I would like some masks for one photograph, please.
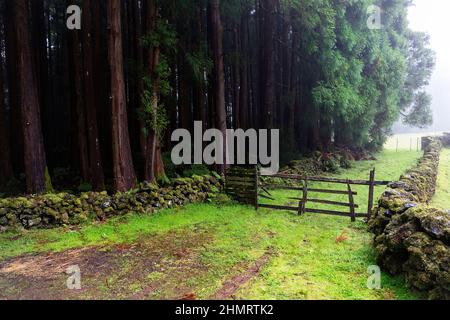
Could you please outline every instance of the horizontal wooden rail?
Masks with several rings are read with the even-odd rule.
[[[260,185],[260,187],[266,188],[270,190],[271,189],[277,189],[288,190],[299,191],[303,191],[303,187],[297,187],[284,185],[266,184],[262,184],[264,185]]]
[[[232,195],[235,195],[240,197],[247,196],[253,196],[254,199],[254,195],[255,191],[243,191],[230,189],[226,189],[226,193],[228,193]]]
[[[255,178],[255,174],[245,173],[227,173],[226,175],[225,173],[225,178],[228,179],[237,177],[249,179]]]
[[[318,189],[311,188],[307,191],[314,193],[326,193],[331,194],[348,195],[348,191],[342,190],[340,190]],[[263,185],[261,186],[270,189],[280,189],[287,190],[302,191],[305,189],[302,187],[285,186],[281,185]],[[352,192],[353,195],[358,195],[358,193],[356,192]]]
[[[245,167],[231,167],[226,170],[225,179],[225,192],[233,198],[243,203],[255,205],[257,211],[259,207],[270,209],[292,211],[297,212],[300,216],[306,213],[332,215],[334,216],[349,217],[354,221],[360,217],[365,218],[369,217],[373,207],[374,190],[376,186],[388,185],[391,181],[375,181],[375,170],[371,170],[369,180],[354,180],[323,177],[310,177],[302,175],[294,175],[283,173],[264,177],[269,178],[279,178],[282,182],[274,181],[260,180],[259,177],[261,176],[257,167],[243,166]],[[276,201],[275,196],[270,191],[276,189],[298,191],[299,195],[288,199],[298,201],[298,206],[292,203],[284,205],[268,204],[260,204],[258,199],[264,199]],[[356,209],[360,206],[356,204],[354,196],[359,194],[352,189],[352,185],[369,186],[368,213],[356,213]],[[313,203],[325,205],[330,205],[348,208],[350,212],[335,211],[331,210],[307,208],[308,203]],[[348,197],[348,202],[326,199],[322,199],[318,196],[310,199],[311,194],[321,194],[340,195]],[[310,182],[317,183],[342,184],[346,186],[345,190],[335,190],[324,188],[317,184],[316,188],[311,188]],[[293,185],[283,184],[287,180],[296,181]]]
[[[315,213],[320,214],[333,215],[347,217],[351,217],[351,214],[347,212],[341,212],[325,210],[317,209],[306,209],[305,211],[308,213]],[[365,213],[355,213],[354,217],[361,218],[369,216]]]
[[[225,185],[228,186],[240,187],[241,188],[248,187],[252,187],[254,188],[255,183],[250,181],[241,181],[237,182],[233,181],[226,181]]]
[[[361,180],[352,180],[332,178],[318,177],[307,177],[298,175],[280,174],[275,174],[277,175],[267,176],[268,177],[285,179],[302,181],[323,182],[327,182],[332,183],[357,185],[370,186],[372,182],[371,181]],[[372,183],[376,186],[380,186],[387,185],[391,182],[389,181],[375,181]]]
[[[351,214],[348,212],[343,212],[327,210],[315,209],[311,209],[305,208],[304,211],[306,213],[322,214],[338,216],[347,217],[351,217]],[[263,204],[259,204],[260,209],[261,208],[274,209],[280,210],[293,211],[298,212],[298,207],[287,206],[275,205]],[[362,217],[366,217],[369,215],[365,213],[357,213],[359,214],[355,214],[355,217],[362,218]]]
[[[246,182],[253,181],[254,183],[254,175],[250,177],[242,176],[226,176],[226,179],[225,179],[228,183],[228,181],[239,182]]]
[[[307,199],[307,202],[317,203],[322,204],[333,205],[346,207],[350,207],[351,205],[350,203],[346,203],[342,202],[333,201],[318,199]],[[298,198],[292,197],[294,198],[287,198],[290,200],[303,200],[302,198]],[[360,206],[355,204],[354,207],[356,208],[360,208],[358,207]]]

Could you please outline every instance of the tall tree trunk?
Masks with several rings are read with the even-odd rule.
[[[87,137],[86,114],[84,106],[83,83],[82,51],[81,48],[79,31],[74,31],[72,34],[72,42],[71,46],[73,65],[73,80],[74,84],[73,103],[75,107],[76,120],[77,124],[76,126],[79,162],[81,175],[84,181],[90,181],[89,160]]]
[[[311,137],[312,149],[314,150],[318,150],[322,151],[322,147],[320,137],[320,114],[319,107],[318,107],[314,105],[310,101],[310,105],[313,110],[312,132]]]
[[[179,80],[178,84],[179,88],[179,104],[180,124],[183,129],[190,130],[193,126],[191,104],[191,83],[192,79],[188,75],[189,71],[188,71],[184,57],[181,52],[179,55]]]
[[[146,181],[153,181],[161,175],[165,174],[164,170],[164,166],[162,166],[162,172],[157,173],[155,169],[157,168],[157,160],[158,154],[156,153],[161,151],[157,148],[159,144],[157,135],[153,127],[148,130],[146,151],[145,160],[145,169],[144,173]],[[159,48],[154,48],[150,56],[152,59],[150,66],[150,72],[152,76],[152,93],[151,110],[154,121],[152,124],[152,126],[156,126],[156,117],[158,110],[159,81],[155,75],[155,72],[158,65],[159,64],[160,54]]]
[[[297,92],[298,84],[297,72],[293,72],[298,69],[298,58],[296,54],[297,50],[298,34],[298,30],[293,27],[292,30],[292,43],[290,60],[290,67],[286,67],[284,73],[285,77],[285,81],[288,85],[288,112],[286,117],[287,123],[287,133],[288,135],[287,140],[288,146],[291,150],[295,150],[295,122],[296,116],[295,112],[298,101],[298,96]],[[286,61],[289,57],[285,57]]]
[[[154,160],[156,145],[154,131],[150,128],[148,128],[146,106],[141,103],[140,105],[142,118],[140,120],[140,133],[141,149],[144,159],[144,180],[149,182],[154,181],[155,177],[154,166]],[[144,11],[143,16],[145,24],[143,24],[142,30],[145,30],[145,35],[148,35],[154,32],[157,16],[157,7],[156,0],[145,0],[143,7]],[[153,48],[148,48],[145,52],[145,57],[147,61],[145,65],[151,78],[153,75],[154,55]],[[143,81],[140,90],[141,94],[140,95],[142,99],[145,90],[149,90],[144,85]],[[144,53],[142,56],[142,65],[144,65]]]
[[[6,111],[3,82],[3,77],[0,76],[0,188],[13,177],[13,172],[11,160],[10,147],[10,136],[8,130]],[[3,74],[1,65],[0,67],[0,75]],[[0,60],[0,63],[3,64],[3,61]]]
[[[152,92],[151,111],[153,120],[152,127],[147,129],[147,135],[145,138],[145,147],[144,151],[145,159],[144,177],[146,181],[152,181],[165,177],[165,170],[162,158],[162,153],[159,139],[154,128],[157,124],[156,120],[159,104],[159,90],[160,80],[157,71],[160,61],[160,47],[156,46],[148,49],[148,57],[149,61],[148,65],[152,86]],[[147,4],[147,29],[149,34],[155,32],[159,17],[157,0],[149,0]]]
[[[83,0],[83,26],[82,30],[83,34],[83,49],[84,71],[84,83],[85,101],[87,124],[87,134],[89,154],[90,182],[92,183],[94,190],[104,190],[104,173],[101,155],[100,142],[98,130],[97,115],[98,100],[96,97],[100,94],[95,90],[94,73],[94,54],[92,46],[93,42],[91,26],[91,0]]]
[[[46,108],[47,106],[46,100],[47,98],[48,72],[47,49],[47,42],[46,35],[47,35],[45,19],[44,0],[33,0],[32,3],[33,37],[34,61],[36,76],[38,80],[38,88],[42,118],[45,119]],[[45,123],[43,126],[43,132],[46,132]]]
[[[234,53],[235,57],[232,65],[232,77],[233,103],[233,124],[232,124],[234,128],[240,128],[241,126],[240,122],[241,106],[240,104],[241,100],[240,98],[241,94],[241,72],[242,56],[240,56],[240,52],[241,44],[240,46],[239,22],[234,25],[233,37],[234,49]]]
[[[263,9],[265,10],[264,19],[264,44],[263,48],[264,60],[264,104],[265,124],[266,128],[273,128],[274,124],[275,100],[275,67],[274,69],[275,62],[274,57],[275,43],[274,39],[275,35],[276,19],[276,8],[277,0],[263,0]]]
[[[93,80],[97,94],[95,96],[96,111],[97,115],[101,115],[105,119],[111,119],[110,94],[109,65],[108,58],[108,51],[106,26],[103,22],[103,17],[106,13],[106,1],[91,1],[92,37],[94,57],[94,64],[93,69],[94,73]],[[100,142],[100,154],[102,159],[112,159],[111,136],[112,130],[111,125],[111,121],[97,121],[98,130],[98,134]],[[102,161],[104,175],[112,176],[113,166],[111,161]]]
[[[193,86],[193,95],[194,121],[202,121],[203,125],[203,132],[207,127],[207,117],[206,86],[203,72],[201,76],[196,76]],[[195,44],[196,50],[203,50],[203,36],[205,35],[204,20],[204,15],[203,14],[204,8],[202,3],[200,6],[196,8],[195,26],[193,32],[193,37]],[[204,72],[204,68],[202,71]]]
[[[249,38],[248,27],[249,9],[245,7],[242,12],[240,29],[241,43],[241,55],[242,57],[240,65],[240,83],[241,87],[240,90],[239,115],[238,113],[239,121],[239,128],[248,128],[248,122],[247,117],[249,110],[249,73],[248,69],[249,59]]]
[[[134,37],[133,41],[135,56],[135,64],[136,64],[134,81],[135,95],[133,101],[133,109],[131,110],[133,114],[134,128],[132,131],[135,138],[134,148],[137,150],[139,149],[141,153],[141,159],[144,160],[145,154],[145,138],[143,133],[144,131],[145,124],[140,114],[140,110],[142,110],[142,97],[144,90],[144,81],[143,77],[144,69],[144,49],[141,44],[143,32],[143,16],[140,8],[141,2],[138,0],[133,0],[133,4],[132,9],[134,25],[133,30],[134,32],[133,37]],[[145,165],[145,161],[141,161],[139,170],[141,178],[143,176]]]
[[[15,29],[14,24],[14,14],[13,1],[5,1],[5,41],[6,65],[8,88],[8,92],[10,115],[10,126],[9,130],[10,136],[15,138],[15,143],[11,143],[11,155],[15,176],[24,172],[23,153],[23,133],[21,129],[21,121],[19,99],[18,60]]]
[[[136,187],[136,178],[131,151],[128,128],[127,109],[125,95],[125,90],[123,62],[122,26],[121,15],[121,0],[109,0],[107,3],[107,13],[109,28],[108,46],[109,48],[109,61],[111,73],[112,126],[113,171],[115,191],[126,191]]]
[[[212,31],[212,43],[214,62],[214,79],[213,83],[214,89],[213,95],[214,97],[216,124],[218,130],[220,130],[223,136],[223,159],[222,164],[218,166],[219,172],[224,174],[226,165],[226,117],[225,94],[225,81],[224,68],[223,45],[223,29],[220,12],[220,4],[219,0],[211,0],[210,5],[210,15]]]
[[[31,52],[31,42],[29,30],[28,2],[25,0],[15,0],[13,5],[14,11],[14,21],[18,60],[19,97],[19,104],[21,112],[21,124],[24,140],[24,160],[27,188],[28,193],[38,194],[46,191],[46,159],[44,147],[40,115],[39,96],[37,82],[33,68],[33,58]]]

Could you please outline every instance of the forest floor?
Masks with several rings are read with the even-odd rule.
[[[289,212],[263,209],[256,213],[252,207],[230,204],[193,204],[177,210],[165,210],[151,216],[130,214],[97,224],[68,229],[38,230],[0,234],[0,299],[235,299],[421,299],[420,295],[407,291],[403,279],[382,274],[382,290],[367,289],[368,267],[376,263],[371,243],[373,236],[367,232],[363,221],[352,223],[346,218],[308,214],[301,217]],[[395,180],[407,169],[413,166],[420,152],[397,152],[385,151],[377,156],[378,160],[355,163],[353,168],[333,176],[366,180],[372,167],[377,167],[377,180]],[[82,290],[67,290],[67,268],[73,265],[80,266]],[[367,188],[362,187],[356,199],[362,210],[367,206]],[[286,203],[286,198],[296,194],[292,192],[274,192],[280,203]],[[377,196],[384,190],[379,187]]]
[[[431,204],[435,207],[450,210],[450,149],[447,148],[442,150],[441,154],[439,170],[438,178],[437,183],[436,193]]]

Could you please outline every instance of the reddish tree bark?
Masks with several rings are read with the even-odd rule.
[[[276,15],[275,17],[277,0],[263,0],[263,7],[265,11],[264,18],[264,44],[263,48],[264,60],[264,103],[265,125],[267,129],[273,128],[274,123],[275,89],[275,72],[274,67],[275,63],[274,58],[274,52],[275,48],[274,44]]]
[[[130,110],[132,115],[131,119],[132,123],[130,126],[132,134],[132,146],[133,150],[144,150],[143,145],[144,141],[141,137],[141,132],[143,129],[143,124],[140,118],[140,111],[142,107],[142,94],[144,90],[144,82],[143,78],[144,64],[144,50],[141,43],[143,30],[141,10],[140,9],[141,2],[138,0],[133,0],[131,6],[131,12],[133,24],[131,28],[132,32],[132,40],[131,40],[133,55],[133,60],[135,64],[135,69],[133,73],[133,77],[130,81],[133,88],[133,94],[131,97],[131,103],[132,110]],[[139,171],[143,172],[143,165]]]
[[[249,106],[249,70],[248,66],[249,62],[249,38],[248,29],[249,9],[244,6],[241,18],[240,29],[240,37],[241,47],[240,49],[243,56],[240,66],[240,100],[239,106],[240,106],[238,115],[239,119],[239,128],[248,128],[248,119],[247,121]]]
[[[83,83],[82,53],[79,32],[75,30],[72,34],[72,42],[71,46],[73,66],[74,87],[73,102],[75,107],[77,140],[78,148],[77,147],[81,175],[84,181],[90,181],[89,158],[87,138],[86,114],[84,104]]]
[[[128,128],[127,109],[125,95],[125,86],[123,68],[123,50],[122,37],[121,4],[121,0],[109,0],[107,3],[107,13],[109,28],[108,44],[109,50],[109,61],[111,73],[111,89],[112,111],[112,138],[114,187],[116,191],[126,191],[136,187],[136,178],[131,151]]]
[[[213,83],[214,89],[214,96],[216,128],[222,132],[224,144],[223,147],[223,164],[218,165],[218,169],[220,173],[224,174],[226,165],[226,128],[227,130],[226,119],[225,92],[224,56],[223,58],[223,27],[220,14],[220,0],[211,0],[210,5],[210,15],[212,31],[212,44],[214,63],[214,79]]]
[[[287,125],[288,141],[289,147],[295,150],[295,130],[296,108],[298,101],[298,94],[297,90],[298,86],[298,76],[296,72],[290,72],[293,70],[297,70],[299,66],[298,65],[298,58],[296,54],[297,50],[298,36],[298,31],[294,26],[292,29],[292,38],[291,57],[290,66],[286,67],[285,74],[285,79],[286,83],[288,83],[289,96],[289,100],[286,121],[287,119]],[[292,20],[294,14],[292,12]],[[290,79],[288,82],[286,79]]]
[[[13,172],[11,160],[10,147],[10,142],[6,114],[5,101],[4,96],[3,79],[4,78],[0,77],[0,187],[7,182],[13,177]],[[0,74],[2,74],[2,69],[0,65]]]
[[[40,114],[39,97],[36,77],[33,68],[33,59],[31,51],[31,42],[29,30],[28,2],[25,0],[15,0],[13,5],[14,13],[14,21],[17,50],[17,56],[19,87],[19,103],[21,114],[21,126],[23,134],[24,144],[24,164],[26,177],[27,191],[29,193],[37,194],[46,191],[46,179],[45,175],[46,167],[46,159],[44,147]]]
[[[84,73],[84,84],[85,102],[87,125],[87,135],[89,155],[89,160],[90,182],[92,183],[93,189],[99,191],[104,189],[104,174],[101,153],[97,117],[98,98],[95,98],[100,94],[94,89],[96,88],[94,80],[94,57],[92,32],[91,1],[89,0],[83,0],[82,37],[83,47]]]
[[[10,143],[11,155],[14,173],[17,174],[24,172],[23,155],[23,133],[21,129],[21,122],[19,102],[18,71],[18,60],[15,29],[14,24],[14,10],[12,1],[6,1],[5,4],[5,43],[6,65],[8,88],[8,93],[10,113],[10,125],[9,132],[11,137],[14,137],[16,143]]]
[[[231,79],[232,83],[233,99],[233,124],[234,128],[242,128],[240,121],[240,116],[242,108],[240,104],[241,100],[241,66],[243,63],[242,58],[239,54],[241,46],[240,44],[239,25],[237,22],[234,26],[233,34],[234,50],[235,57],[232,66],[232,72]]]
[[[38,81],[38,89],[40,100],[40,104],[42,116],[44,118],[46,105],[48,78],[47,44],[45,19],[44,0],[33,0],[31,3],[32,12],[33,28],[32,32],[33,34],[34,60],[35,70]],[[45,131],[45,127],[43,127],[43,131]]]
[[[146,134],[143,129],[143,133],[145,143],[143,148],[145,165],[144,170],[144,179],[151,182],[157,179],[165,176],[165,170],[162,158],[160,143],[155,131],[153,128],[147,128]],[[159,96],[159,86],[160,80],[157,71],[158,66],[160,62],[160,48],[156,46],[148,49],[148,67],[150,76],[152,80],[152,93],[153,99],[151,107],[152,116],[155,119],[158,112]],[[147,31],[149,34],[155,31],[158,21],[158,8],[156,0],[150,0],[147,4]],[[151,125],[155,126],[156,122]]]

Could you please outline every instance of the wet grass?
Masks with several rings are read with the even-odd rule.
[[[439,173],[437,183],[436,193],[431,204],[436,207],[444,209],[450,209],[450,149],[442,149],[440,160]]]
[[[235,204],[218,205],[212,204],[197,204],[174,210],[165,210],[151,216],[141,216],[132,214],[97,224],[73,229],[38,230],[0,234],[0,262],[28,254],[59,252],[82,247],[106,248],[121,245],[145,245],[152,243],[152,252],[161,252],[157,268],[138,278],[134,277],[142,259],[130,252],[131,256],[116,270],[109,275],[108,285],[94,277],[88,285],[98,288],[80,298],[93,298],[112,297],[125,298],[134,297],[156,299],[178,298],[192,292],[196,298],[205,299],[214,295],[226,281],[247,269],[253,263],[268,252],[272,253],[271,259],[254,278],[237,291],[234,297],[240,299],[416,299],[421,297],[406,290],[403,280],[382,274],[382,290],[368,290],[366,283],[369,275],[366,268],[376,263],[371,245],[372,235],[367,232],[363,220],[353,223],[347,218],[308,214],[300,217],[290,212],[265,210],[256,211],[252,208]],[[412,152],[382,152],[376,161],[356,162],[354,168],[335,175],[342,178],[367,179],[370,169],[377,167],[377,180],[395,180],[408,168],[413,166],[420,153]],[[190,254],[180,258],[173,252],[185,247],[189,237],[198,234],[199,230],[208,234],[207,241],[191,244]],[[361,187],[356,198],[362,212],[367,205],[367,188]],[[280,203],[286,203],[288,197],[297,194],[276,191],[274,195]],[[175,244],[171,239],[174,233],[184,234]],[[124,287],[116,295],[115,287]],[[166,237],[172,244],[160,241]],[[344,240],[340,242],[335,241],[340,235]],[[379,188],[376,195],[383,191]]]

